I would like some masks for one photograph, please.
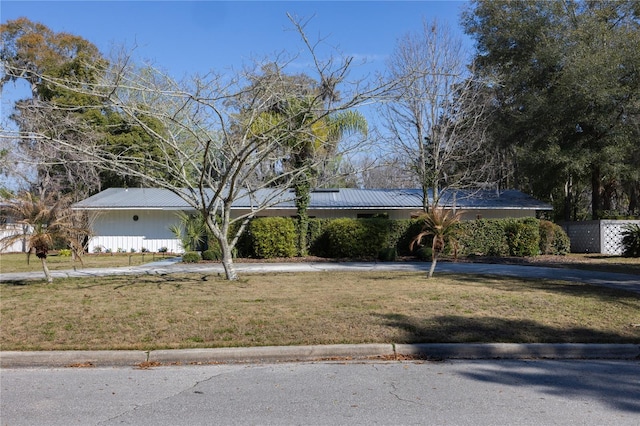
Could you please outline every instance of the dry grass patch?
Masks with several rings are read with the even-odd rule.
[[[228,282],[217,277],[193,274],[102,277],[91,281],[84,279],[58,279],[51,285],[36,283],[0,284],[1,312],[1,345],[4,350],[101,349],[142,349],[355,343],[472,342],[594,342],[639,343],[640,337],[640,298],[637,294],[566,282],[471,276],[440,276],[428,281],[421,273],[383,272],[368,273],[327,272],[323,273],[246,275],[242,281]]]
[[[90,268],[122,267],[139,265],[150,262],[160,260],[171,255],[164,255],[156,253],[112,253],[108,254],[87,254],[82,257],[82,262],[75,260],[70,256],[62,256],[55,254],[47,256],[47,263],[50,270],[58,270]],[[42,272],[42,265],[39,259],[34,255],[31,256],[28,264],[26,253],[10,253],[8,254],[0,254],[0,272],[5,273],[28,272]]]

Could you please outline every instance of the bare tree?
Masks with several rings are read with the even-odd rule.
[[[308,167],[280,169],[278,173],[266,178],[261,168],[264,163],[276,164],[293,135],[287,133],[289,116],[279,116],[265,126],[263,113],[271,108],[275,100],[288,98],[281,91],[283,86],[278,80],[257,78],[263,65],[276,63],[283,68],[289,63],[279,58],[258,64],[255,68],[227,75],[212,73],[180,82],[151,67],[141,68],[134,66],[126,55],[111,60],[110,67],[95,84],[75,84],[71,81],[43,75],[48,84],[62,87],[103,101],[94,108],[102,110],[106,104],[130,123],[143,129],[153,140],[153,154],[123,151],[115,152],[99,142],[101,138],[89,137],[72,143],[66,138],[56,138],[58,132],[70,126],[78,133],[96,131],[82,127],[84,123],[62,123],[50,120],[59,106],[40,102],[31,117],[40,122],[38,129],[50,129],[36,133],[22,133],[22,137],[46,141],[62,153],[76,154],[85,162],[90,162],[97,168],[139,178],[151,186],[167,189],[180,197],[206,220],[206,225],[220,245],[226,277],[230,280],[238,278],[233,265],[232,252],[249,219],[262,210],[292,196],[287,190]],[[381,93],[382,86],[364,87],[361,82],[350,83],[345,79],[352,60],[332,57],[322,62],[316,54],[316,45],[309,43],[304,34],[302,25],[294,21],[315,66],[316,81],[331,82],[331,91],[340,86],[341,100],[326,103],[322,111],[310,110],[316,120],[305,124],[310,134],[312,125],[337,112],[345,111],[371,100]],[[238,217],[231,216],[231,204],[241,198],[248,200],[253,208],[247,213]]]
[[[415,188],[417,180],[416,174],[412,172],[413,161],[403,156],[389,156],[378,159],[368,156],[360,159],[356,166],[361,175],[362,187],[372,189],[388,189]]]
[[[411,163],[411,167],[423,191],[423,207],[425,211],[437,206],[444,190],[450,188],[458,189],[485,186],[492,176],[490,161],[486,147],[486,127],[487,103],[480,84],[472,78],[467,66],[460,41],[454,38],[446,26],[440,25],[437,21],[429,22],[424,21],[421,32],[409,33],[399,40],[388,64],[389,79],[398,83],[394,95],[382,105],[381,111],[389,137],[388,146],[394,154]]]

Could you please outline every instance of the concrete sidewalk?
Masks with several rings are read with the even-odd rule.
[[[583,359],[640,360],[640,345],[630,344],[512,344],[496,343],[494,344],[371,344],[232,348],[137,351],[76,351],[0,352],[0,368],[35,368],[152,366],[171,365],[193,365],[227,363],[261,363],[339,361],[386,361],[419,359],[437,361],[449,359],[477,360],[482,359]]]

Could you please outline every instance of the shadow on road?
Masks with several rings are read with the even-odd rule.
[[[631,365],[632,375],[627,368],[621,368],[620,362],[610,361],[594,361],[574,362],[550,361],[542,363],[533,363],[527,368],[523,369],[521,364],[501,363],[499,369],[480,367],[476,371],[463,372],[462,375],[471,379],[486,382],[496,383],[516,387],[533,387],[545,394],[570,398],[585,398],[597,400],[618,410],[636,413],[640,413],[640,364]],[[584,363],[588,363],[588,374],[585,374]],[[585,411],[590,408],[585,405]]]

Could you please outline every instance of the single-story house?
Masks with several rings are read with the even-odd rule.
[[[88,250],[92,252],[102,249],[127,251],[144,249],[155,252],[162,248],[178,253],[183,251],[178,240],[169,230],[170,225],[178,223],[176,213],[191,210],[185,201],[169,190],[154,188],[109,188],[76,204],[73,208],[88,212],[94,236],[90,239]],[[312,191],[308,213],[311,218],[336,218],[340,217],[363,218],[382,215],[392,219],[406,219],[417,216],[422,206],[422,193],[420,189],[365,189],[342,188],[338,189],[321,189]],[[538,212],[552,210],[551,206],[519,191],[509,190],[499,192],[493,191],[455,192],[445,193],[440,202],[443,207],[460,211],[464,221],[478,218],[535,217]],[[266,216],[296,217],[296,210],[292,191],[286,191],[269,207],[256,213],[257,217]],[[249,197],[240,197],[231,207],[232,216],[236,217],[250,212],[255,204]],[[257,193],[255,199],[266,199],[269,190]]]

